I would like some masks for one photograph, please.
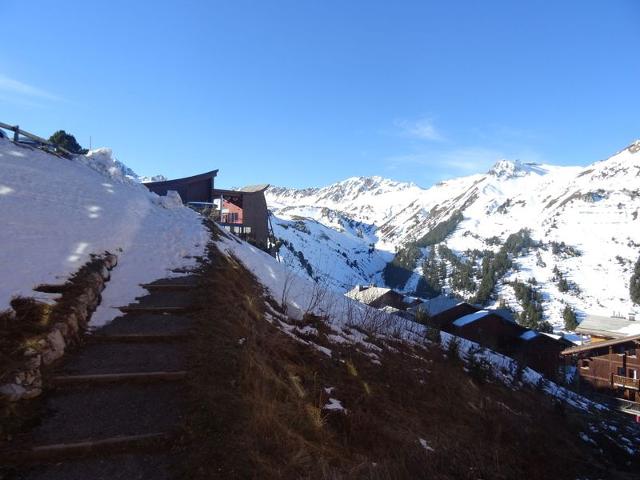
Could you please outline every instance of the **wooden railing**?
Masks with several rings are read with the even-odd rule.
[[[14,126],[10,125],[0,122],[0,128],[6,130],[13,132],[13,141],[17,143],[20,141],[20,136],[25,137],[42,146],[48,147],[56,151],[62,152],[66,155],[71,155],[71,153],[65,149],[54,144],[43,138],[25,131],[18,126]]]
[[[619,375],[614,374],[612,377],[612,382],[614,386],[618,386],[631,389],[640,390],[640,379],[635,379]]]

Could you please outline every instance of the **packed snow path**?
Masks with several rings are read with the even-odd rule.
[[[169,470],[176,461],[175,455],[170,449],[176,442],[185,409],[184,381],[187,374],[187,347],[185,341],[193,323],[191,315],[197,283],[196,275],[160,280],[144,286],[149,293],[121,310],[126,313],[87,337],[86,344],[62,364],[50,377],[48,382],[52,387],[44,399],[46,405],[45,416],[40,424],[19,441],[18,456],[25,460],[22,467],[24,478],[33,480],[94,479],[169,478]]]

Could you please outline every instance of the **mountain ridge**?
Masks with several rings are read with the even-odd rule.
[[[559,166],[500,159],[488,172],[450,179],[428,188],[380,177],[354,177],[323,187],[311,189],[292,189],[272,186],[267,192],[268,205],[274,214],[274,229],[277,237],[286,239],[290,247],[304,254],[309,251],[307,262],[318,278],[321,271],[335,288],[347,289],[353,279],[384,285],[380,265],[448,220],[457,212],[462,212],[462,219],[442,242],[421,248],[414,265],[409,265],[410,276],[403,289],[410,292],[414,290],[422,274],[422,266],[432,248],[446,267],[447,275],[441,284],[444,292],[468,298],[472,292],[461,291],[450,284],[456,262],[471,262],[469,252],[496,252],[508,236],[524,229],[528,230],[537,245],[515,260],[515,267],[497,282],[492,295],[492,303],[505,302],[517,312],[523,309],[512,288],[513,281],[535,279],[543,299],[544,317],[558,328],[561,324],[561,311],[567,304],[580,314],[591,313],[608,314],[612,311],[627,311],[635,308],[628,299],[629,268],[640,252],[640,141],[635,141],[614,155],[586,166]],[[569,291],[558,291],[558,275],[574,287]],[[438,251],[443,245],[458,258],[441,258]],[[358,262],[357,270],[345,265],[336,266],[346,255],[351,263]],[[281,225],[295,221],[301,230],[288,230]],[[334,236],[334,232],[351,236],[349,247],[340,242],[347,237]],[[477,258],[472,270],[479,271],[481,261]],[[558,247],[578,254],[574,256],[558,251]],[[335,264],[332,268],[323,268],[321,261]],[[313,234],[304,234],[303,229],[312,226]],[[322,240],[321,235],[331,237],[331,243]],[[352,244],[358,237],[361,245]],[[371,256],[378,260],[368,262]]]

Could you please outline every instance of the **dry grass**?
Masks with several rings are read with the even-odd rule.
[[[332,359],[288,337],[265,319],[264,293],[250,273],[237,262],[223,256],[213,248],[203,271],[205,282],[202,299],[204,307],[193,346],[192,410],[186,430],[192,445],[184,453],[183,478],[398,479],[402,478],[465,479],[561,478],[574,479],[579,477],[634,478],[614,469],[620,466],[578,439],[578,432],[587,430],[583,419],[556,406],[549,398],[534,391],[512,391],[479,375],[469,376],[458,362],[446,359],[443,350],[387,341],[380,356],[382,365],[375,365],[352,345],[330,345],[325,341],[329,328],[318,317],[308,316],[304,321],[320,331],[313,340],[334,350]],[[348,414],[321,409],[328,400],[327,387],[335,387],[330,396],[341,401]],[[434,451],[425,449],[419,441],[423,438]],[[606,452],[614,461],[619,452]]]

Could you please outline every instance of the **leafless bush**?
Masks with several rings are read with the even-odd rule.
[[[324,307],[326,297],[329,292],[329,288],[328,281],[327,277],[323,275],[319,277],[313,283],[310,295],[309,295],[305,311],[305,315],[310,313],[314,313],[319,307]]]
[[[280,302],[283,312],[286,316],[288,309],[288,304],[289,298],[295,279],[296,275],[293,270],[293,263],[291,258],[287,258],[283,263],[285,267],[285,271],[283,285]]]

